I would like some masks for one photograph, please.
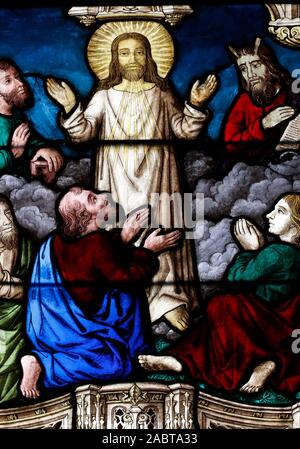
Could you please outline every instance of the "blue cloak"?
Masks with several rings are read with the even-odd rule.
[[[33,347],[32,353],[36,355],[44,368],[43,379],[45,388],[56,388],[91,381],[124,381],[132,375],[139,354],[150,351],[148,340],[150,321],[148,314],[148,304],[144,292],[128,293],[115,289],[108,289],[105,295],[99,298],[99,310],[91,315],[86,316],[69,294],[55,265],[53,258],[52,235],[41,247],[35,262],[28,293],[28,301],[26,330]]]

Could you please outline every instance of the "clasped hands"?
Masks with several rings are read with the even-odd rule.
[[[265,245],[266,241],[264,236],[260,230],[251,222],[245,218],[241,218],[236,221],[234,225],[234,234],[240,244],[244,250],[256,250],[260,248]]]
[[[133,243],[137,239],[140,234],[142,230],[148,228],[148,224],[149,216],[150,212],[148,208],[144,208],[129,216],[125,221],[123,225],[121,233],[121,237],[124,243]],[[162,229],[158,228],[151,232],[146,239],[143,246],[148,249],[152,250],[154,252],[158,253],[164,250],[170,249],[176,247],[178,243],[182,236],[182,232],[177,230],[164,234],[160,234],[161,230]]]

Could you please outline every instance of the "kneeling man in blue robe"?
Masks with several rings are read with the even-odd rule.
[[[115,213],[115,206],[110,200],[108,194],[95,192],[78,187],[72,187],[59,198],[57,207],[61,223],[56,233],[50,235],[42,245],[35,261],[29,289],[26,328],[32,347],[31,353],[22,358],[23,377],[20,388],[23,395],[28,398],[37,398],[40,394],[38,384],[50,389],[59,388],[94,381],[115,382],[124,381],[131,377],[137,367],[137,355],[149,351],[150,321],[148,314],[148,304],[144,289],[160,266],[156,254],[176,245],[180,237],[180,232],[174,231],[168,234],[160,235],[159,229],[152,232],[145,241],[143,247],[137,247],[130,243],[143,226],[148,217],[148,210],[138,212],[127,220],[121,232],[104,230],[104,225]]]

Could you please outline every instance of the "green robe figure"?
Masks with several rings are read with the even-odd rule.
[[[229,282],[247,282],[249,291],[251,290],[257,298],[267,302],[274,306],[291,298],[299,292],[300,252],[300,248],[288,243],[272,243],[257,251],[243,251],[236,256],[229,269],[228,274],[228,278]]]
[[[34,130],[23,111],[33,104],[33,96],[30,88],[23,78],[20,70],[13,61],[0,57],[0,177],[4,174],[14,174],[24,176],[28,178],[33,177],[38,177],[46,183],[54,182],[57,173],[61,168],[63,164],[63,158],[55,148]]]
[[[18,386],[21,374],[21,369],[20,360],[25,345],[25,341],[23,328],[24,312],[26,294],[24,281],[28,275],[33,260],[34,252],[34,243],[18,229],[16,223],[10,202],[5,196],[0,195],[0,405],[18,397]]]
[[[23,123],[27,123],[28,120],[24,113],[18,110],[15,110],[12,115],[6,115],[0,114],[0,176],[4,174],[15,174],[27,177],[30,177],[30,162],[36,153],[38,149],[42,148],[47,146],[47,142],[32,128],[23,153],[20,157],[14,157],[13,153],[10,148],[10,141],[15,130]]]

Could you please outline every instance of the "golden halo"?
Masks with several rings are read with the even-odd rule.
[[[174,47],[172,39],[170,35],[162,25],[156,22],[144,21],[120,21],[118,22],[110,22],[103,25],[97,29],[90,39],[87,49],[87,57],[91,68],[96,75],[101,80],[107,78],[109,74],[109,66],[111,59],[111,44],[116,37],[123,33],[136,32],[142,34],[147,37],[150,43],[152,56],[157,65],[158,73],[164,79],[172,67],[174,59]]]

